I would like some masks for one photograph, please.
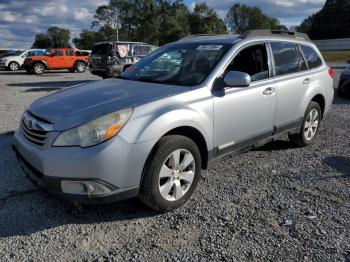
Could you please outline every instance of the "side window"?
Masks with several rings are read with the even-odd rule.
[[[314,49],[311,47],[303,45],[300,45],[301,49],[308,64],[310,69],[316,68],[321,66],[322,65],[322,61],[321,59]]]
[[[268,59],[267,52],[265,44],[260,44],[251,46],[244,49],[237,54],[230,64],[226,69],[225,72],[234,71],[238,71],[246,73],[250,75],[252,82],[267,79],[269,78],[269,72]]]
[[[277,76],[280,76],[297,72],[301,71],[300,70],[299,65],[300,67],[300,62],[299,58],[295,44],[291,43],[283,42],[272,42],[271,45],[272,50],[275,63],[276,73]]]
[[[300,71],[306,71],[308,69],[307,66],[307,65],[302,53],[301,52],[300,48],[296,45],[295,47],[297,51],[299,59],[299,67]]]
[[[63,50],[59,49],[56,49],[55,52],[55,56],[63,56]]]
[[[74,56],[74,51],[72,49],[68,49],[67,51],[66,49],[66,56]]]

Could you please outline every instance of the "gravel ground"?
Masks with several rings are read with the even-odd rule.
[[[43,76],[29,76],[22,72],[0,72],[0,261],[7,261],[166,261],[220,261],[350,261],[350,100],[336,98],[334,106],[325,119],[316,142],[308,148],[295,148],[286,140],[277,141],[262,148],[232,158],[220,163],[214,168],[204,173],[195,194],[184,207],[166,214],[156,214],[134,199],[103,206],[75,206],[43,192],[35,187],[24,177],[11,150],[12,133],[18,125],[21,114],[32,100],[48,93],[47,89],[73,85],[83,82],[99,80],[89,73],[75,74],[60,72],[51,72]]]

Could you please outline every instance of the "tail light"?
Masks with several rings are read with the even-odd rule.
[[[330,77],[333,79],[334,77],[334,72],[333,68],[329,68],[328,72]]]

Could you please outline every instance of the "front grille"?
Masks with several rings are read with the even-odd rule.
[[[38,145],[38,146],[42,146],[44,145],[48,135],[48,132],[46,131],[42,131],[33,129],[29,129],[26,125],[24,121],[24,119],[22,119],[21,123],[20,128],[24,137],[32,143]]]

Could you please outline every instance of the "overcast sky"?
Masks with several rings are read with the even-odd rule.
[[[107,3],[109,0],[0,0],[0,47],[23,48],[27,48],[31,46],[37,33],[44,33],[48,28],[53,25],[70,29],[72,33],[72,38],[76,37],[82,29],[89,29],[97,6]],[[206,2],[209,6],[214,8],[223,19],[229,8],[236,2],[243,3],[249,5],[257,5],[269,16],[277,17],[282,23],[288,26],[299,24],[303,19],[319,10],[323,5],[325,0],[241,0],[237,1],[231,0],[206,0],[202,1],[190,0],[184,0],[191,9],[196,2]]]

